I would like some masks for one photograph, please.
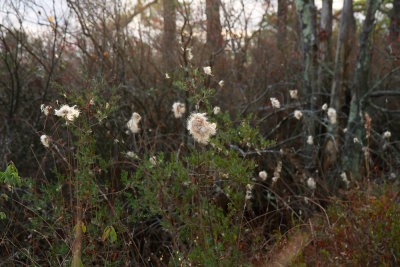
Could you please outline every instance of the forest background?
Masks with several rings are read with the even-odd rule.
[[[0,266],[317,266],[397,266],[400,256],[399,166],[400,44],[400,0],[277,0],[133,1],[111,0],[68,0],[62,1],[4,0],[0,5]]]

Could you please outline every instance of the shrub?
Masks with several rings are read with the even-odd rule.
[[[302,254],[298,259],[296,263],[302,262],[312,266],[396,266],[400,257],[400,205],[399,184],[391,185],[375,186],[371,188],[367,188],[363,191],[359,189],[352,190],[346,194],[346,201],[338,200],[326,210],[329,218],[331,225],[322,224],[316,223],[316,229],[315,236],[309,246],[305,248]]]

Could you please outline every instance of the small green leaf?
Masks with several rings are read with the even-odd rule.
[[[107,240],[110,235],[111,230],[110,226],[107,226],[104,230],[102,237],[102,238],[103,243],[106,239]]]
[[[6,215],[4,212],[0,212],[0,219],[6,219],[7,216]]]
[[[82,226],[81,227],[83,233],[87,232],[86,231],[86,225],[83,223],[85,222],[81,222]],[[76,232],[78,229],[78,225],[79,224],[75,225],[72,231],[72,232]]]
[[[111,236],[110,234],[111,238],[112,239],[110,239],[113,244],[117,239],[117,235],[115,230],[113,226],[111,226]]]
[[[104,231],[102,236],[102,240],[103,242],[109,238],[110,236],[110,240],[113,244],[117,239],[117,235],[114,227],[112,226],[107,226]]]

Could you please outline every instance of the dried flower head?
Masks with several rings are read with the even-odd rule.
[[[210,75],[211,76],[212,75],[212,71],[210,66],[205,66],[207,67],[203,67],[203,70],[206,75]]]
[[[224,86],[224,80],[220,80],[218,84],[221,88],[222,87]]]
[[[275,177],[275,180],[278,180],[280,178],[280,174],[282,169],[282,162],[283,161],[279,160],[277,165],[274,171],[274,174],[273,181]]]
[[[313,137],[312,135],[309,135],[307,139],[307,144],[312,145],[314,144]]]
[[[149,160],[150,162],[153,166],[157,165],[157,157],[156,156],[152,156]]]
[[[292,99],[297,99],[298,97],[298,90],[289,90],[291,100]]]
[[[190,133],[196,141],[203,144],[207,144],[209,141],[210,136],[215,135],[216,133],[216,124],[214,123],[209,123],[205,113],[192,113],[189,118],[188,120],[187,129],[188,129]]]
[[[337,114],[335,109],[333,108],[329,108],[327,112],[328,117],[331,124],[336,124],[337,120]]]
[[[353,143],[357,144],[355,143],[357,143],[361,144],[360,140],[356,137],[353,138]]]
[[[383,136],[385,139],[389,139],[391,136],[391,132],[390,131],[386,131],[383,133]]]
[[[181,118],[186,111],[185,104],[179,102],[175,102],[172,107],[172,110],[174,114],[175,118]]]
[[[252,193],[253,185],[247,184],[246,187],[246,193],[245,200],[249,200],[253,197]]]
[[[340,176],[342,180],[346,185],[347,186],[348,186],[350,182],[349,181],[347,178],[347,176],[345,172],[342,172]]]
[[[43,104],[41,106],[41,112],[45,114],[45,116],[48,116],[50,113],[52,108],[51,106],[47,106]]]
[[[302,118],[303,114],[300,110],[295,110],[294,113],[294,117],[298,120],[300,120]]]
[[[141,117],[138,113],[134,112],[132,115],[130,120],[126,124],[129,130],[133,133],[138,133],[140,129],[138,125],[141,119]]]
[[[170,77],[168,73],[165,73],[165,77],[166,79],[170,79]]]
[[[42,144],[47,148],[50,146],[50,138],[46,135],[41,135],[40,139]]]
[[[68,121],[73,121],[80,116],[80,111],[76,108],[76,104],[72,107],[71,107],[67,105],[63,105],[60,109],[56,110],[55,111],[55,115],[61,117],[62,117]]]
[[[260,173],[259,171],[259,176],[263,182],[264,181],[267,179],[267,172],[266,171],[262,171]]]
[[[187,50],[187,58],[189,61],[193,59],[192,48],[187,48],[186,52]]]
[[[128,151],[126,154],[126,156],[133,159],[137,159],[139,157],[132,151]]]
[[[322,106],[322,110],[325,111],[326,111],[328,107],[327,103],[324,103]]]
[[[215,108],[214,106],[213,112],[216,116],[219,112],[220,114],[220,107],[216,106]]]
[[[307,181],[307,185],[311,190],[315,190],[316,188],[316,183],[314,179],[315,178],[310,177]]]
[[[275,108],[280,108],[280,103],[278,99],[273,97],[271,99],[270,97],[271,105]]]
[[[347,133],[347,128],[344,128],[343,131],[343,133]]]

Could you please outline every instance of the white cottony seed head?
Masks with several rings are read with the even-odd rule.
[[[280,103],[278,99],[273,97],[271,98],[270,99],[272,107],[277,108],[279,109],[280,107]]]
[[[216,123],[212,123],[208,122],[208,118],[207,118],[205,113],[192,113],[189,118],[188,120],[187,129],[188,129],[190,133],[197,142],[204,144],[208,144],[210,137],[211,136],[216,134]]]
[[[212,75],[212,71],[210,66],[205,66],[207,67],[203,67],[203,70],[206,75],[210,75],[211,76]]]
[[[314,179],[315,178],[310,177],[307,181],[307,185],[311,190],[315,190],[316,188],[316,183]]]
[[[385,131],[383,135],[383,136],[385,139],[389,139],[391,136],[391,132],[389,131]]]
[[[289,90],[290,95],[291,99],[297,99],[298,97],[298,90]]]
[[[307,139],[307,144],[312,145],[314,144],[313,137],[312,135],[309,135]]]
[[[51,106],[47,106],[43,104],[41,106],[41,111],[46,115],[44,116],[48,116],[49,115],[52,108]]]
[[[62,117],[68,121],[73,121],[80,116],[80,112],[76,107],[75,109],[76,105],[72,107],[71,107],[67,105],[63,105],[60,109],[56,110],[55,111],[55,115],[61,117]]]
[[[175,118],[181,118],[186,111],[185,104],[179,102],[175,102],[172,107],[172,110],[174,114]]]
[[[42,135],[40,138],[41,142],[43,145],[44,146],[47,148],[49,148],[50,144],[50,138],[46,135]]]
[[[327,112],[328,117],[331,124],[336,124],[337,120],[337,114],[335,109],[333,108],[329,108]]]
[[[138,125],[141,119],[141,117],[138,113],[134,112],[132,115],[130,120],[126,124],[129,130],[133,133],[138,133],[140,129]]]
[[[264,181],[267,179],[267,172],[266,171],[262,171],[260,173],[259,171],[259,176],[263,182]]]
[[[295,110],[294,113],[294,117],[298,120],[300,120],[302,118],[303,114],[300,110]]]

